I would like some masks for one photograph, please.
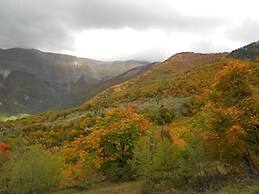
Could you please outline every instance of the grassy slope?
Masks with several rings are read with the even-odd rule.
[[[141,187],[142,183],[140,182],[127,182],[125,183],[119,183],[114,185],[114,184],[109,185],[105,187],[91,189],[87,191],[73,190],[66,190],[59,192],[55,193],[58,194],[72,194],[70,193],[77,194],[108,194],[106,193],[113,194],[141,194]]]
[[[65,190],[55,193],[56,194],[72,194],[70,193],[77,194],[108,194],[106,193],[113,194],[141,194],[141,187],[142,183],[140,182],[124,182],[126,183],[111,184],[107,186],[103,187],[90,189],[86,191],[74,190],[73,189],[69,190]],[[210,194],[258,194],[259,192],[259,183],[258,181],[248,185],[246,184],[231,184],[221,188],[217,191],[209,191],[209,190],[205,193]],[[165,193],[180,194],[189,194],[198,193],[190,190],[172,190],[165,192],[161,193],[161,194]]]

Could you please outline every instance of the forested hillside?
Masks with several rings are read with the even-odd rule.
[[[90,193],[100,187],[106,188],[123,183],[133,183],[134,187],[128,193],[227,193],[258,192],[259,160],[259,120],[258,116],[259,104],[259,62],[227,58],[228,53],[214,54],[181,53],[173,56],[164,62],[130,80],[118,85],[111,87],[80,107],[56,112],[48,112],[0,124],[0,192],[7,193],[46,193],[50,192],[69,193]],[[124,193],[121,191],[114,191],[109,193]]]
[[[237,49],[233,51],[229,54],[229,57],[232,58],[244,60],[254,60],[252,61],[258,60],[259,52],[259,41],[255,42],[254,42],[241,48]]]

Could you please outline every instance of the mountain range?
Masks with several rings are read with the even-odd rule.
[[[21,113],[28,113],[32,114],[48,110],[62,109],[79,105],[88,100],[95,95],[113,84],[117,84],[126,79],[130,78],[146,69],[152,67],[148,62],[132,61],[122,61],[104,62],[95,60],[60,54],[42,52],[38,50],[32,49],[13,48],[4,50],[0,48],[0,113],[14,114]]]

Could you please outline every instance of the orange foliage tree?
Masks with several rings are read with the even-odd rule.
[[[82,135],[64,147],[64,156],[73,166],[72,170],[77,178],[84,176],[100,170],[108,176],[113,176],[114,179],[123,177],[123,170],[127,165],[127,161],[132,158],[133,152],[133,148],[135,140],[151,127],[150,122],[144,118],[144,116],[140,115],[135,112],[135,107],[130,106],[126,106],[126,108],[107,111],[104,117],[99,117],[94,125],[85,129],[89,134],[85,136]],[[121,174],[111,175],[111,173],[120,171]]]
[[[259,168],[258,151],[259,140],[258,121],[258,109],[259,111],[258,95],[253,88],[249,81],[249,75],[248,64],[244,64],[233,60],[229,62],[229,65],[224,68],[218,75],[211,91],[209,94],[208,102],[196,122],[200,124],[198,126],[203,129],[203,133],[201,135],[204,141],[204,145],[208,148],[214,157],[214,160],[218,160],[226,164],[229,164],[231,168],[240,171],[245,165],[254,173]]]

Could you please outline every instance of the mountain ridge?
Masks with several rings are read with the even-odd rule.
[[[228,56],[230,58],[232,58],[244,60],[248,60],[253,61],[258,60],[259,52],[259,41],[257,41],[252,43],[237,49],[233,50]]]
[[[133,60],[125,61],[104,62],[85,58],[79,58],[74,56],[44,52],[34,49],[10,48],[12,49],[0,49],[0,97],[1,101],[0,112],[4,113],[8,112],[12,114],[19,113],[35,113],[48,110],[60,109],[67,108],[66,104],[80,105],[78,101],[82,102],[82,97],[86,101],[90,98],[86,94],[94,90],[94,86],[115,77],[136,67],[146,66],[148,62],[139,62]],[[23,76],[31,80],[28,76],[29,74],[34,76],[34,83],[19,78],[19,82],[15,81],[16,77],[11,74],[19,74],[19,77]],[[25,101],[23,96],[28,96]],[[40,93],[33,91],[43,91]],[[39,83],[36,87],[35,83]],[[33,101],[31,104],[27,102]]]

